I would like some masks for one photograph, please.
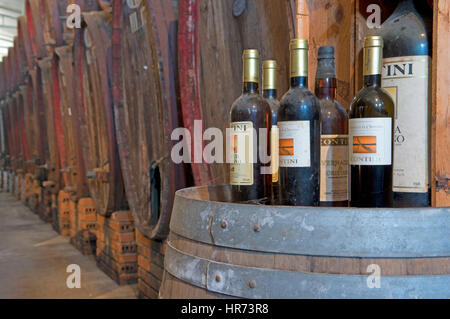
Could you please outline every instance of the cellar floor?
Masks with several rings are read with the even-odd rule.
[[[93,256],[84,256],[70,244],[68,240],[56,233],[49,224],[44,223],[38,216],[34,214],[25,206],[7,193],[0,193],[0,299],[19,298],[32,299],[36,298],[79,299],[103,299],[116,298],[125,299],[136,298],[136,286],[119,286],[97,267]],[[79,265],[81,273],[81,288],[68,289],[66,281],[71,274],[66,272],[68,266],[74,264]]]

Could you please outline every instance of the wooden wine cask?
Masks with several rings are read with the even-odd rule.
[[[187,189],[177,192],[165,258],[165,275],[160,292],[161,298],[226,298],[230,297],[247,298],[450,298],[450,241],[450,208],[396,209],[352,209],[244,205],[230,203],[230,186],[211,186]],[[381,276],[374,280],[376,274]]]
[[[27,132],[27,124],[29,120],[30,113],[29,115],[28,109],[30,101],[29,99],[30,97],[29,93],[28,86],[24,84],[19,86],[19,90],[17,93],[17,103],[18,121],[16,125],[20,126],[18,127],[20,136],[22,153],[23,161],[24,161],[23,166],[24,169],[30,168],[32,171],[32,167],[28,165],[31,158],[30,155],[29,144],[30,144],[29,140],[30,136]]]
[[[26,17],[20,17],[18,21],[18,34],[20,46],[24,52],[24,70],[26,78],[25,81],[28,88],[28,107],[26,108],[27,118],[26,128],[29,141],[30,153],[30,165],[34,167],[34,176],[40,181],[45,180],[45,170],[39,166],[45,164],[48,153],[47,132],[46,134],[45,113],[43,107],[43,100],[41,87],[39,85],[38,75],[41,76],[40,71],[36,66],[35,61],[36,57],[33,53],[32,44],[34,40],[30,35],[30,31],[29,24]]]
[[[29,36],[28,24],[25,15],[18,18],[18,48],[20,59],[22,78],[23,84],[20,89],[24,104],[23,106],[24,118],[24,127],[27,143],[28,152],[25,165],[28,172],[35,174],[37,169],[38,162],[37,145],[38,145],[36,127],[35,128],[36,116],[33,105],[34,104],[33,89],[33,81],[28,71],[33,67],[33,61],[31,49],[31,44]]]
[[[40,167],[46,164],[49,160],[50,156],[48,132],[47,133],[46,110],[46,101],[43,94],[44,94],[42,86],[43,81],[42,78],[42,70],[38,67],[35,66],[29,70],[30,82],[29,84],[32,88],[32,94],[33,100],[31,106],[33,109],[33,129],[35,133],[35,148],[34,150],[36,158],[36,163],[40,169],[36,173],[36,178],[41,181],[47,180],[46,170]]]
[[[15,155],[15,146],[16,148],[15,139],[13,121],[11,109],[11,98],[10,94],[11,88],[11,75],[10,62],[11,58],[9,55],[3,58],[4,73],[5,91],[4,105],[5,115],[6,130],[8,133],[9,157],[10,169],[12,169]]]
[[[111,29],[110,25],[111,14],[105,11],[83,13],[83,28],[76,30],[74,45],[74,70],[77,87],[75,91],[81,103],[77,103],[79,124],[81,135],[81,141],[83,152],[84,164],[88,178],[88,183],[90,194],[94,201],[98,213],[103,216],[108,216],[114,212],[120,210],[124,204],[124,192],[116,140],[111,82]]]
[[[0,100],[0,158],[1,164],[0,162],[0,167],[5,168],[6,166],[6,157],[8,153],[7,134],[4,112],[4,97],[1,97]],[[0,67],[0,73],[1,71],[1,65]],[[3,174],[1,177],[0,178],[3,178]]]
[[[18,81],[19,77],[18,72],[18,63],[17,58],[16,51],[14,47],[10,47],[8,50],[9,72],[10,72],[9,77],[9,105],[12,123],[11,122],[11,126],[13,130],[15,146],[14,145],[13,169],[17,171],[17,170],[22,169],[23,157],[23,153],[20,129],[20,125],[18,125],[20,117],[19,109],[18,104]],[[15,183],[15,193],[17,193],[17,189],[18,183]],[[17,37],[13,40],[16,41]]]
[[[74,83],[73,60],[73,51],[72,46],[60,46],[55,49],[55,61],[58,71],[60,94],[60,106],[63,128],[64,142],[66,146],[67,158],[67,167],[61,167],[62,174],[65,178],[65,191],[72,194],[74,200],[75,199],[88,196],[87,181],[86,175],[84,171],[80,174],[77,170],[78,166],[78,161],[83,161],[81,150],[77,152],[77,147],[81,149],[81,141],[80,134],[75,132],[78,128],[77,123],[78,119],[73,119],[74,99]]]
[[[13,171],[21,168],[22,158],[22,154],[20,134],[19,125],[17,125],[19,118],[18,114],[17,99],[17,93],[16,92],[12,93],[11,92],[7,102],[9,110],[10,118],[10,126],[12,130],[13,141],[14,145],[11,159]]]
[[[60,171],[61,167],[57,139],[57,133],[55,125],[55,112],[53,92],[53,58],[47,57],[38,61],[39,69],[38,82],[37,84],[38,90],[41,90],[42,103],[42,107],[45,117],[45,123],[48,147],[47,157],[45,160],[45,164],[47,172],[47,180],[52,183],[54,192],[57,192],[60,188]]]
[[[2,120],[2,128],[1,132],[2,136],[2,148],[1,148],[3,169],[6,170],[9,164],[8,162],[10,154],[9,147],[9,135],[8,120],[6,112],[7,112],[6,107],[6,99],[7,95],[6,90],[7,86],[6,81],[5,65],[6,65],[5,59],[4,57],[0,63],[0,112]],[[7,188],[6,181],[5,177],[6,175],[2,173],[3,190]]]
[[[90,197],[85,166],[84,151],[80,129],[79,110],[77,106],[83,103],[84,96],[83,91],[82,53],[83,32],[80,31],[72,34],[70,40],[71,44],[55,48],[56,62],[58,64],[61,94],[61,110],[64,124],[63,129],[68,155],[68,167],[63,169],[63,174],[68,174],[70,178],[68,179],[65,191],[71,194],[71,198],[76,201],[82,198],[86,198]],[[82,0],[70,1],[67,2],[74,3],[80,6],[81,12],[87,12],[99,10],[98,0]],[[70,33],[64,25],[63,29]],[[66,38],[65,42],[70,42]],[[76,36],[78,40],[74,40]]]
[[[3,145],[4,149],[2,150],[3,156],[4,169],[7,170],[10,168],[11,149],[10,151],[11,135],[9,121],[9,113],[7,105],[7,99],[5,96],[1,99],[0,104],[2,119],[2,128],[3,140],[4,144]],[[6,184],[4,188],[5,190],[6,188]],[[5,177],[4,175],[3,178]],[[5,184],[5,179],[4,182]]]
[[[175,7],[179,1],[156,1],[152,0],[136,1],[114,0],[113,5],[113,57],[114,99],[118,145],[127,197],[137,227],[144,236],[151,239],[163,239],[167,236],[175,191],[186,186],[184,164],[174,164],[171,158],[171,151],[174,143],[171,139],[172,130],[183,126],[177,100],[177,37]]]

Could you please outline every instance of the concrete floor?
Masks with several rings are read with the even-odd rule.
[[[12,196],[6,193],[0,193],[0,299],[19,298],[33,299],[38,298],[77,299],[82,298],[89,299],[102,298],[127,299],[136,298],[136,285],[130,286],[120,286],[97,268],[94,256],[84,256],[70,244],[68,240],[56,233],[49,224],[44,223],[40,218]],[[80,265],[81,272],[81,288],[69,289],[66,284],[67,279],[71,274],[66,272],[67,266],[72,264]]]

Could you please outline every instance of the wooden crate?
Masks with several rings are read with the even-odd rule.
[[[104,272],[120,285],[127,284],[132,284],[137,282],[137,273],[138,269],[137,260],[137,245],[135,239],[134,224],[132,214],[128,211],[120,211],[113,213],[110,217],[106,217],[98,215],[97,220],[97,247],[96,252],[97,266]]]
[[[149,239],[137,230],[136,231],[136,238],[138,253],[138,286],[139,298],[148,298],[153,299],[158,297],[164,271],[164,258],[166,246],[166,241],[157,241]]]

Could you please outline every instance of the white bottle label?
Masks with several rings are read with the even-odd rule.
[[[282,121],[278,122],[280,138],[279,139],[279,163],[280,167],[311,167],[310,132],[310,121]]]
[[[320,201],[324,202],[335,201],[348,201],[348,135],[321,135],[321,149],[320,182]]]
[[[274,183],[278,182],[279,178],[278,169],[279,171],[279,129],[277,125],[273,125],[271,131],[271,153],[272,159],[271,157],[272,173],[272,182]]]
[[[231,125],[231,140],[233,160],[230,166],[230,185],[253,185],[253,149],[254,137],[253,122],[233,122]]]
[[[392,165],[392,118],[358,118],[349,120],[349,138],[352,145],[350,148],[350,165]]]
[[[383,88],[391,94],[395,104],[394,150],[393,179],[393,191],[398,192],[427,192],[429,186],[428,145],[428,106],[429,102],[428,85],[428,72],[430,57],[426,56],[407,56],[403,57],[387,58],[383,60],[384,65],[382,81]]]

